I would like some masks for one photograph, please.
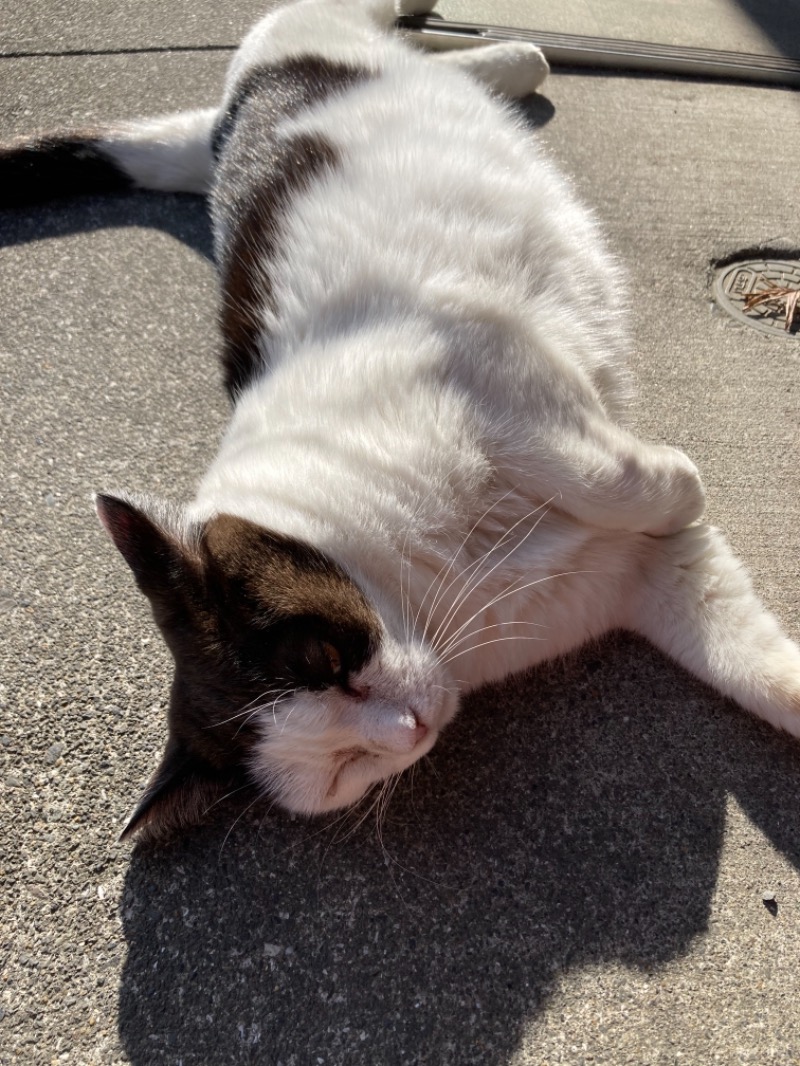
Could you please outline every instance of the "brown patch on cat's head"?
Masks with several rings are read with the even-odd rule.
[[[230,515],[218,515],[199,527],[188,527],[173,513],[130,498],[97,497],[98,514],[149,600],[156,621],[175,661],[175,670],[168,715],[169,736],[164,757],[123,832],[123,837],[143,828],[152,834],[198,820],[215,797],[246,782],[247,757],[260,733],[260,718],[296,690],[319,690],[337,685],[346,690],[349,676],[361,669],[378,648],[381,632],[379,619],[359,588],[342,568],[314,547]]]

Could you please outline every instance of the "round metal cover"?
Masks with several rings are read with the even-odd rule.
[[[793,259],[766,258],[737,261],[718,269],[713,286],[716,300],[732,317],[764,333],[796,339],[800,331],[800,261]]]

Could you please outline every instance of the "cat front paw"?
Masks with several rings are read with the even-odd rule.
[[[648,527],[645,532],[653,536],[666,536],[676,533],[701,518],[705,510],[705,490],[698,470],[688,457],[676,449],[664,448],[667,468],[662,471],[663,487],[660,493],[662,505],[661,512]]]

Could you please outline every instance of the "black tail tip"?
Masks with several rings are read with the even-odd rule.
[[[0,147],[0,207],[24,207],[62,198],[123,191],[132,187],[132,181],[101,148],[99,139],[85,132],[48,135],[23,140]]]

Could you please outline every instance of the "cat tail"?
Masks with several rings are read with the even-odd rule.
[[[219,111],[213,108],[181,112],[94,129],[70,130],[20,139],[0,147],[0,207],[21,207],[60,197],[111,192],[134,188],[205,194],[209,190],[213,169],[212,138]]]
[[[742,564],[738,561],[720,531],[706,524],[697,524],[665,538],[648,538],[644,578],[631,605],[630,626],[708,684],[776,727],[800,738],[800,649],[783,632],[777,619],[761,603]]]

